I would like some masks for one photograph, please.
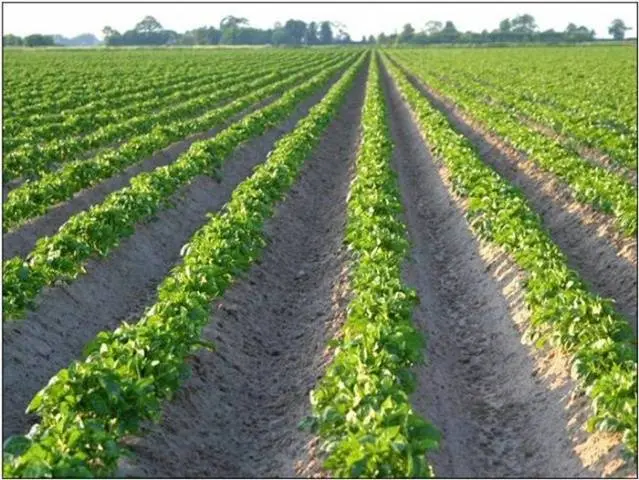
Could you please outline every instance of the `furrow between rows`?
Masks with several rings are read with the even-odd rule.
[[[170,200],[171,208],[164,209],[148,222],[137,225],[135,233],[124,241],[108,258],[91,260],[87,265],[87,274],[68,285],[60,285],[45,290],[37,300],[37,309],[28,313],[23,322],[5,324],[3,330],[3,375],[6,388],[11,388],[11,398],[5,395],[3,406],[4,435],[16,434],[25,430],[33,417],[23,413],[32,397],[53,374],[79,356],[84,345],[100,331],[115,328],[122,322],[138,318],[146,306],[153,304],[156,287],[180,258],[180,249],[206,220],[208,213],[217,211],[229,198],[232,191],[267,155],[275,141],[293,128],[298,120],[306,115],[310,108],[319,101],[328,90],[328,86],[300,105],[297,111],[283,123],[238,149],[223,166],[216,180],[207,176],[200,176],[172,196]]]

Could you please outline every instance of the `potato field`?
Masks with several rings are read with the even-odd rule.
[[[322,477],[635,477],[637,448],[637,73],[636,46],[460,48],[13,49],[4,51],[3,141],[3,470],[5,477]]]

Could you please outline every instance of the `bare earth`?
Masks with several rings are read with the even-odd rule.
[[[268,242],[260,259],[211,306],[211,319],[203,338],[214,343],[215,351],[202,350],[188,359],[193,374],[165,407],[161,423],[145,425],[143,435],[125,440],[136,456],[121,460],[119,476],[159,478],[179,477],[206,478],[325,477],[318,439],[296,427],[310,411],[309,394],[333,357],[327,341],[339,336],[349,298],[349,254],[344,245],[347,199],[359,142],[366,73],[363,69],[337,115],[306,162],[299,178],[265,227]],[[382,70],[394,148],[392,164],[397,174],[412,249],[402,271],[406,282],[418,290],[420,301],[413,314],[414,323],[426,336],[425,363],[415,367],[418,388],[412,397],[413,406],[443,433],[441,449],[430,456],[438,477],[494,478],[507,477],[591,477],[636,475],[636,466],[622,461],[618,435],[584,432],[591,401],[571,381],[569,360],[553,349],[538,349],[521,341],[530,316],[524,301],[524,274],[503,250],[477,239],[465,219],[466,201],[452,193],[448,170],[432,153],[387,73]],[[328,87],[305,102],[286,122],[240,147],[224,165],[217,180],[203,175],[181,189],[153,220],[136,226],[135,232],[105,259],[89,261],[86,273],[70,284],[45,289],[24,321],[3,324],[3,391],[3,436],[26,432],[37,419],[23,414],[29,401],[51,376],[81,355],[82,347],[99,332],[137,319],[155,300],[157,286],[179,260],[180,249],[211,214],[221,209],[235,187],[265,160],[275,141],[291,129],[327,91]],[[609,217],[576,203],[564,185],[466,117],[434,91],[412,79],[428,99],[475,145],[483,160],[522,191],[572,265],[597,293],[616,299],[619,311],[637,328],[637,243],[616,233]],[[213,135],[213,130],[178,143],[113,178],[86,191],[4,238],[6,256],[29,252],[38,236],[54,233],[65,220],[123,186],[136,173],[171,162],[195,140]]]
[[[310,411],[308,395],[319,377],[326,359],[326,342],[334,333],[334,324],[342,314],[346,303],[334,294],[343,280],[346,255],[343,245],[346,199],[357,142],[365,76],[361,74],[354,90],[304,166],[301,177],[266,227],[269,243],[261,259],[212,309],[211,322],[203,336],[216,344],[216,352],[200,352],[192,360],[193,375],[173,401],[166,405],[162,424],[149,427],[149,434],[133,442],[136,458],[122,468],[128,476],[163,477],[292,477],[299,463],[310,462],[312,437],[297,430],[297,425]]]
[[[407,223],[414,248],[406,268],[406,279],[417,288],[421,301],[413,320],[427,335],[427,365],[417,369],[419,389],[414,396],[414,406],[442,430],[444,441],[441,452],[433,456],[437,476],[447,477],[544,477],[585,475],[565,433],[569,418],[562,412],[560,397],[535,382],[533,361],[526,346],[522,345],[512,314],[527,315],[524,311],[511,312],[500,285],[489,271],[507,260],[505,255],[492,249],[481,248],[464,219],[464,209],[460,201],[452,196],[442,178],[443,168],[434,162],[398,93],[386,81],[393,116],[391,123],[396,150],[394,160],[402,190]],[[510,269],[506,281],[513,281],[518,273]]]
[[[637,331],[637,239],[627,238],[616,232],[611,217],[575,201],[566,186],[550,173],[544,172],[523,154],[510,147],[497,137],[485,131],[432,89],[423,85],[413,77],[413,82],[435,107],[443,111],[458,131],[466,136],[478,150],[484,161],[506,179],[521,189],[532,206],[542,219],[553,240],[567,257],[569,265],[577,271],[587,284],[598,294],[615,301],[617,310],[627,318],[630,325]]]
[[[137,225],[134,234],[125,240],[104,259],[89,261],[86,274],[79,277],[69,285],[61,285],[45,289],[37,299],[37,309],[27,313],[25,320],[3,324],[3,379],[5,391],[10,391],[11,395],[3,396],[3,437],[26,431],[36,418],[23,414],[34,394],[45,386],[49,378],[81,355],[82,349],[100,331],[116,328],[123,321],[136,322],[146,307],[154,304],[156,287],[180,259],[179,252],[195,231],[207,222],[207,214],[219,210],[229,198],[234,188],[251,174],[253,168],[263,161],[277,139],[290,130],[327,91],[327,87],[301,105],[297,112],[283,123],[237,149],[219,171],[220,182],[205,176],[199,177],[176,193],[171,200],[173,206],[164,210],[148,223]]]
[[[230,118],[221,126],[208,131],[196,134],[173,144],[155,153],[149,157],[131,166],[119,174],[77,193],[73,198],[52,207],[45,215],[35,218],[14,230],[3,235],[3,255],[4,259],[19,255],[26,255],[33,249],[37,240],[45,235],[52,236],[72,216],[105,200],[108,195],[129,185],[129,181],[138,174],[151,171],[159,167],[172,163],[183,153],[187,151],[194,142],[211,138],[234,122],[251,112],[272,102],[276,97],[272,97],[267,101],[263,102]]]

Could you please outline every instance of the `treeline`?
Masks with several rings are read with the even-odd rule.
[[[469,31],[459,32],[452,21],[447,21],[443,24],[438,21],[428,21],[422,31],[417,32],[410,23],[405,24],[400,34],[387,35],[381,32],[376,39],[371,36],[365,42],[386,45],[409,44],[426,45],[424,44],[463,43],[473,44],[533,42],[546,43],[583,42],[595,40],[595,31],[584,26],[578,26],[570,22],[564,31],[556,31],[552,29],[539,31],[534,16],[525,13],[512,19],[505,19],[501,21],[498,28],[491,31],[485,30],[479,33]],[[611,24],[608,30],[615,40],[624,40],[625,32],[630,29],[619,19],[615,19]]]
[[[25,46],[29,47],[48,46],[95,46],[100,44],[101,42],[95,35],[88,33],[69,38],[59,35],[47,35],[35,34],[22,38],[16,35],[8,34],[3,36],[3,46]]]
[[[65,37],[61,35],[54,35],[54,41],[56,45],[69,46],[94,46],[98,45],[102,43],[95,35],[88,33],[69,38]]]
[[[410,44],[420,45],[435,44],[475,44],[532,42],[551,43],[587,42],[595,40],[595,30],[570,23],[564,31],[547,30],[539,31],[534,16],[525,14],[501,21],[498,27],[492,31],[484,30],[480,33],[469,31],[464,32],[458,31],[453,22],[428,21],[421,31],[417,31],[410,23],[405,24],[401,32],[390,34],[381,33],[377,36],[362,37],[361,42],[354,42],[342,24],[328,21],[312,22],[291,19],[282,24],[278,22],[273,28],[265,29],[250,27],[245,17],[225,16],[218,27],[208,26],[190,30],[182,34],[166,29],[152,16],[147,16],[132,29],[121,33],[107,25],[103,30],[104,44],[109,46],[164,45],[292,45],[323,45],[356,43],[387,45]],[[70,40],[60,36],[34,34],[23,38],[10,34],[3,36],[3,46],[96,45],[93,41],[75,40],[88,35],[98,40],[88,33]],[[608,30],[615,40],[623,40],[628,28],[621,19],[614,19]]]
[[[8,34],[3,36],[3,46],[25,46],[29,47],[48,46],[54,46],[55,44],[54,35],[47,35],[35,34],[24,37],[20,37],[12,34]]]
[[[248,26],[248,19],[241,17],[227,16],[222,19],[218,29],[212,26],[202,27],[180,34],[174,31],[164,29],[160,23],[152,16],[147,16],[132,29],[121,33],[108,26],[103,29],[104,43],[109,46],[132,45],[218,45],[262,45],[266,44],[281,45],[327,45],[337,43],[351,43],[351,38],[341,25],[327,21],[307,23],[303,21],[291,19],[282,24],[277,22],[273,29],[261,29]]]
[[[121,33],[109,26],[103,27],[104,44],[108,46],[165,45],[292,45],[324,45],[353,43],[350,36],[345,30],[344,26],[336,22],[324,21],[307,23],[300,20],[291,19],[282,24],[278,22],[273,28],[265,29],[250,27],[246,18],[231,16],[224,17],[217,28],[213,26],[206,26],[180,33],[166,29],[152,16],[147,16],[130,30]],[[33,35],[23,38],[11,34],[3,36],[3,46],[38,46],[73,45],[71,41],[56,41],[63,37],[56,35]]]

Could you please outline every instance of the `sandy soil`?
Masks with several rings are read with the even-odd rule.
[[[145,425],[142,436],[125,439],[136,456],[122,460],[119,476],[155,478],[195,477],[248,478],[287,477],[326,477],[318,450],[318,439],[296,428],[310,410],[308,396],[333,356],[327,340],[338,336],[348,305],[348,253],[343,243],[349,185],[353,174],[366,76],[363,71],[340,111],[303,167],[301,176],[266,225],[268,243],[261,258],[211,308],[211,322],[204,330],[204,339],[215,343],[215,351],[200,351],[189,359],[193,375],[166,405],[161,423]],[[621,460],[619,436],[601,433],[587,434],[583,427],[590,410],[590,400],[571,381],[569,360],[552,348],[538,349],[521,342],[530,315],[524,300],[525,273],[500,248],[477,239],[465,221],[466,203],[452,192],[448,170],[431,153],[387,73],[383,74],[394,144],[393,167],[397,172],[412,249],[403,271],[405,280],[417,289],[421,300],[413,315],[414,324],[427,336],[426,363],[416,367],[417,390],[412,397],[413,406],[443,432],[442,448],[431,456],[438,477],[493,478],[636,476],[636,467]],[[88,272],[70,284],[47,289],[38,297],[38,308],[23,321],[3,325],[3,389],[12,396],[3,396],[3,436],[25,432],[35,420],[22,413],[32,397],[56,372],[80,356],[82,347],[101,330],[115,328],[122,320],[136,321],[145,308],[154,303],[156,286],[179,260],[179,249],[206,220],[207,213],[218,211],[234,189],[263,160],[278,137],[290,130],[326,90],[306,101],[288,121],[239,148],[220,171],[220,181],[201,176],[175,194],[172,206],[137,228],[107,259],[89,261]],[[606,217],[574,203],[566,187],[534,167],[531,162],[470,122],[425,86],[420,89],[474,143],[487,163],[522,189],[574,266],[594,288],[612,292],[620,310],[636,322],[636,244],[615,234]],[[92,201],[77,200],[77,211],[100,199],[102,184],[81,194],[96,195]],[[156,155],[156,166],[174,160],[176,152]],[[27,234],[16,248],[32,242]]]
[[[221,126],[188,137],[156,152],[151,156],[129,167],[121,173],[95,185],[79,192],[72,198],[53,207],[46,214],[32,220],[15,230],[3,235],[3,258],[10,258],[17,255],[25,255],[33,249],[37,240],[46,235],[51,236],[72,216],[102,201],[111,193],[129,185],[130,179],[143,172],[149,172],[158,167],[170,164],[189,148],[194,142],[214,137],[220,131],[249,113],[270,103],[277,97],[274,96],[230,118]]]
[[[70,284],[45,289],[37,300],[37,309],[27,314],[26,320],[3,324],[3,389],[12,395],[3,396],[3,436],[26,431],[34,420],[23,413],[35,393],[45,385],[50,377],[80,356],[82,349],[99,331],[116,328],[123,320],[136,321],[146,306],[153,303],[157,286],[179,259],[179,251],[197,229],[207,221],[207,213],[218,210],[228,200],[233,189],[250,174],[254,167],[263,161],[277,139],[290,130],[328,90],[329,86],[301,104],[296,113],[283,123],[237,149],[220,170],[221,182],[202,175],[176,193],[171,200],[174,206],[162,211],[148,223],[137,225],[135,233],[124,241],[104,259],[89,261],[86,273]]]
[[[215,304],[204,337],[216,344],[216,352],[201,351],[191,359],[193,375],[165,409],[163,421],[158,425],[150,425],[148,435],[130,441],[137,456],[124,464],[122,473],[128,476],[157,477],[292,477],[296,470],[317,473],[317,465],[303,466],[313,455],[314,438],[297,430],[297,425],[309,412],[308,394],[319,377],[327,358],[326,341],[335,334],[335,327],[343,316],[346,301],[340,291],[344,281],[346,252],[343,246],[346,200],[357,141],[365,77],[364,70],[336,119],[332,122],[317,148],[305,164],[301,177],[265,228],[269,242],[260,261]]]
[[[549,125],[540,123],[532,118],[522,114],[518,119],[528,126],[560,142],[567,148],[571,149],[583,158],[591,163],[602,167],[626,178],[632,185],[637,186],[637,171],[616,163],[603,151],[599,148],[585,145],[584,142],[568,134],[564,134],[556,130]],[[608,126],[621,134],[628,133],[627,128],[613,123]],[[486,81],[478,77],[473,77],[473,81],[491,88],[495,88],[495,84]],[[542,102],[548,107],[557,110],[558,106],[552,103]],[[440,78],[446,78],[456,84],[459,85],[454,78],[447,76],[441,75]],[[484,101],[489,104],[497,103],[489,97],[485,97]]]
[[[444,438],[441,450],[431,457],[439,477],[497,478],[502,477],[579,477],[600,476],[603,470],[602,462],[586,462],[594,456],[595,447],[584,445],[578,454],[576,450],[586,437],[574,416],[588,408],[585,402],[569,411],[569,400],[578,396],[566,375],[567,364],[552,363],[553,368],[563,374],[561,388],[553,383],[557,378],[541,368],[542,354],[521,343],[521,336],[529,315],[523,301],[522,274],[504,253],[492,246],[479,242],[471,232],[464,218],[464,203],[451,193],[446,169],[432,158],[397,91],[387,79],[386,86],[392,113],[392,133],[395,144],[394,164],[399,174],[406,219],[413,248],[405,269],[406,280],[418,290],[421,302],[414,315],[414,321],[427,335],[426,365],[417,369],[418,389],[413,398],[414,406],[441,430]],[[601,450],[602,441],[590,441]]]
[[[465,135],[477,149],[483,160],[507,180],[521,189],[530,204],[541,216],[544,226],[549,232],[553,240],[562,250],[567,257],[569,265],[576,270],[593,291],[616,302],[616,308],[637,332],[637,240],[620,235],[616,230],[612,218],[574,200],[568,187],[551,174],[543,171],[524,155],[505,144],[500,138],[487,132],[434,90],[412,77],[412,81],[429,100],[435,106],[443,112],[459,132]]]
[[[24,183],[24,179],[18,178],[20,179],[15,179],[6,183],[2,186],[2,202],[6,201],[7,195],[8,197],[9,192],[17,188]]]
[[[603,168],[623,177],[636,187],[637,183],[637,172],[616,163],[605,153],[599,149],[585,145],[577,139],[566,134],[562,134],[549,126],[541,123],[523,114],[519,114],[517,119],[527,126],[559,142],[566,148],[574,152],[585,160],[592,164]],[[480,100],[488,105],[504,106],[504,104],[488,96],[483,96]],[[460,84],[456,79],[446,75],[436,75],[442,80],[449,83],[454,83],[458,88]],[[476,77],[474,80],[493,89],[494,85],[484,82]]]
[[[616,174],[624,177],[628,182],[637,187],[637,171],[625,167],[616,163],[604,152],[594,147],[589,147],[571,137],[561,134],[549,127],[522,116],[520,119],[526,123],[530,127],[545,135],[558,141],[565,147],[574,151],[581,157],[593,164],[604,168]]]
[[[117,148],[127,142],[130,139],[126,139],[113,141],[99,147],[86,149],[75,154],[73,158],[84,160],[94,157],[103,150]],[[10,182],[3,184],[2,189],[2,198],[5,202],[9,193],[23,184],[25,180],[21,177]],[[218,101],[211,104],[203,110],[198,111],[195,116],[202,115],[207,109],[210,110],[217,108],[229,103],[233,99]],[[65,164],[60,162],[55,162],[49,166],[48,171],[52,172],[61,168]],[[161,112],[163,109],[172,107],[175,105],[170,105],[159,108],[155,108],[148,113],[150,115]],[[231,118],[227,123],[231,123],[253,109],[252,108]],[[91,131],[72,137],[78,139],[86,137],[96,132]],[[194,140],[192,138],[202,135],[202,138],[207,138],[207,131],[187,138],[191,140],[191,144]],[[169,155],[174,144],[160,151]],[[50,141],[40,142],[40,147],[50,143]],[[209,130],[209,132],[219,131],[220,129]],[[259,106],[254,109],[260,108]]]

